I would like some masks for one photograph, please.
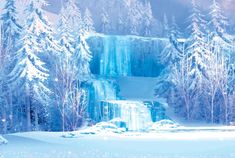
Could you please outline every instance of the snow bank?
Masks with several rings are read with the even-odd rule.
[[[120,134],[124,134],[124,136],[127,132],[129,136],[130,133],[140,133],[131,131],[133,132],[128,131],[124,124],[126,122],[119,118],[114,118],[116,119],[111,120],[108,122],[101,122],[91,127],[78,131],[78,134],[87,135],[99,135],[106,134],[104,135]],[[144,132],[140,132],[142,133],[151,132],[158,132],[164,130],[178,129],[178,128],[182,127],[177,123],[170,120],[166,120],[166,119],[151,124],[145,129],[148,129]],[[69,137],[68,135],[67,137]]]
[[[6,139],[1,136],[0,137],[0,145],[5,144],[9,143],[8,142]]]

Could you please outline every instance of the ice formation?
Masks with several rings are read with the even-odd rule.
[[[87,40],[91,49],[93,53],[93,59],[91,63],[91,70],[93,74],[109,77],[134,76],[157,77],[162,71],[164,66],[158,61],[160,53],[169,43],[168,39],[154,38],[144,38],[133,36],[114,36],[96,35],[92,35]]]
[[[157,60],[160,54],[169,43],[167,39],[153,38],[145,38],[133,36],[112,36],[96,34],[87,38],[93,57],[91,64],[91,71],[95,77],[89,89],[90,93],[89,114],[92,119],[96,122],[94,123],[108,121],[115,119],[119,119],[125,123],[125,128],[129,131],[143,131],[148,128],[151,123],[159,120],[165,117],[162,110],[157,103],[157,101],[153,101],[152,103],[148,103],[148,100],[142,101],[130,100],[126,100],[125,96],[121,98],[118,96],[120,88],[117,82],[118,78],[133,77],[158,77],[162,71],[164,66]]]
[[[151,116],[151,112],[150,110],[143,102],[139,101],[134,101],[116,100],[109,100],[111,101],[106,101],[101,103],[102,111],[102,119],[103,121],[107,121],[111,120],[115,118],[119,118],[126,123],[126,127],[128,130],[129,131],[142,131],[146,129],[152,122]]]

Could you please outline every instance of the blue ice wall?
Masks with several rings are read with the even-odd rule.
[[[93,59],[91,63],[91,72],[97,75],[109,77],[134,76],[151,77],[156,77],[160,74],[164,67],[164,65],[161,65],[158,59],[161,51],[163,50],[168,43],[168,39],[154,38],[148,38],[133,36],[111,36],[101,35],[97,34],[99,35],[95,35],[88,37],[87,41],[93,54]]]
[[[88,86],[87,86],[89,94],[89,104],[88,109],[89,117],[97,122],[101,120],[100,109],[100,102],[103,101],[112,100],[116,100],[118,99],[117,94],[117,85],[115,80],[110,79],[106,79],[100,78],[99,77],[92,80],[90,85]]]

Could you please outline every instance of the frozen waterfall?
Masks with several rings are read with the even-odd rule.
[[[98,80],[94,80],[93,83],[94,92],[95,96],[95,100],[100,100],[98,101],[105,100],[113,100],[117,99],[116,94],[116,90],[114,82],[111,80],[105,80],[102,79]]]
[[[134,36],[116,36],[100,35],[96,35],[90,36],[87,40],[91,49],[92,55],[93,55],[93,59],[91,63],[91,72],[96,75],[112,77],[135,76],[156,77],[160,74],[164,67],[164,65],[161,65],[158,59],[160,54],[169,43],[168,39],[154,38],[146,38]]]
[[[113,119],[118,118],[126,123],[126,126],[129,131],[144,131],[152,122],[151,116],[151,112],[149,108],[143,103],[145,102],[137,101],[133,101],[115,100],[111,100],[109,101],[104,101],[101,103],[102,115],[102,121],[108,121]]]
[[[96,34],[89,36],[87,39],[93,57],[90,66],[92,74],[95,78],[89,86],[89,101],[88,112],[93,124],[94,123],[105,121],[116,120],[123,121],[126,128],[130,131],[143,131],[153,122],[165,118],[165,109],[157,101],[150,99],[143,100],[143,98],[133,97],[133,100],[137,99],[139,101],[125,100],[129,98],[120,94],[124,91],[129,92],[127,87],[132,87],[132,85],[124,87],[126,88],[121,90],[120,79],[126,78],[131,79],[141,77],[158,77],[164,68],[158,60],[160,54],[169,43],[168,39],[154,38],[149,38],[134,36],[120,36]],[[145,93],[143,91],[134,93],[135,94]],[[144,89],[140,87],[140,91]],[[143,97],[143,95],[135,95],[139,96]]]
[[[100,75],[115,76],[131,76],[131,59],[130,55],[131,55],[130,51],[129,42],[126,41],[126,38],[122,37],[119,38],[107,37],[103,39],[103,53],[101,54],[100,63]]]
[[[110,100],[116,100],[117,98],[116,91],[117,88],[115,82],[112,80],[105,80],[100,78],[92,81],[92,85],[89,89],[90,94],[89,95],[90,100],[88,109],[90,117],[94,120],[96,121],[100,121],[101,119],[100,109],[100,105],[101,101]]]

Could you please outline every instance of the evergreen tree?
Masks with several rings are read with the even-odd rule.
[[[50,53],[54,52],[58,50],[58,46],[53,38],[53,34],[52,30],[43,13],[41,7],[46,4],[46,1],[36,0],[31,0],[28,5],[26,10],[27,18],[26,23],[24,29],[21,34],[21,38],[18,45],[19,47],[16,52],[15,56],[16,60],[14,64],[14,68],[8,76],[9,79],[12,85],[17,88],[22,99],[18,104],[24,104],[26,112],[27,120],[27,130],[31,130],[32,127],[31,124],[33,120],[31,120],[32,111],[33,111],[35,130],[39,128],[39,110],[43,110],[40,113],[45,113],[47,108],[46,108],[49,98],[50,90],[46,85],[46,81],[49,75],[48,69],[45,68],[45,62],[41,60],[43,56],[50,56]]]
[[[22,28],[18,22],[17,15],[18,14],[16,10],[15,4],[15,0],[7,0],[1,18],[2,23],[1,30],[1,40],[0,65],[0,86],[1,92],[0,97],[2,109],[2,114],[5,121],[3,122],[4,124],[4,132],[6,132],[7,124],[7,123],[11,125],[7,128],[12,128],[15,117],[13,114],[13,96],[12,98],[13,92],[11,86],[8,82],[7,75],[12,68],[11,64],[10,64],[14,59],[13,57],[16,50],[16,46]],[[7,119],[6,116],[10,116]]]
[[[4,50],[8,50],[9,52],[14,51],[14,47],[16,46],[16,43],[19,38],[20,33],[22,28],[19,24],[17,20],[17,13],[15,5],[15,0],[7,0],[4,9],[4,11],[1,17],[2,25],[2,46]]]
[[[132,0],[130,3],[129,7],[130,5],[130,7],[128,11],[128,21],[127,25],[129,26],[127,26],[129,29],[129,33],[135,35],[139,35],[139,29],[141,22],[141,13],[139,9],[140,9],[139,2],[136,0]]]
[[[191,88],[194,89],[198,86],[199,86],[202,81],[205,81],[206,77],[206,69],[208,61],[210,58],[210,51],[208,50],[207,43],[207,36],[204,32],[205,26],[205,22],[201,13],[197,5],[194,0],[192,0],[193,11],[190,17],[191,21],[191,25],[189,26],[191,30],[191,34],[187,41],[187,49],[186,47],[187,55],[187,60],[186,60],[189,65],[189,69],[190,79],[192,81]]]
[[[231,39],[230,35],[228,35],[226,31],[226,27],[228,27],[228,19],[223,15],[222,10],[219,3],[215,0],[212,0],[212,5],[210,6],[210,10],[209,14],[211,18],[211,21],[209,23],[212,29],[211,35],[211,39],[214,40],[219,40],[215,38],[217,36],[225,42],[227,43],[231,43]]]
[[[72,57],[72,64],[76,69],[76,77],[79,81],[80,82],[85,81],[89,79],[91,74],[90,69],[90,62],[92,58],[92,54],[88,45],[86,41],[84,36],[82,35],[81,34],[77,42],[77,47],[76,45],[75,51]]]
[[[110,29],[111,26],[110,25],[109,16],[105,9],[103,7],[101,15],[101,32],[104,33],[109,33],[111,28]]]
[[[163,19],[163,37],[164,37],[168,38],[169,36],[169,32],[170,28],[169,30],[169,24],[168,19],[166,15],[167,14],[164,14]]]
[[[153,22],[154,18],[153,17],[152,10],[150,2],[147,2],[146,7],[145,5],[144,10],[146,10],[145,15],[144,13],[145,18],[143,20],[143,27],[144,27],[143,31],[145,36],[150,36],[151,34],[151,26]]]
[[[84,21],[83,25],[83,29],[84,33],[91,33],[95,32],[94,24],[90,10],[87,8],[86,9],[84,14],[83,23]]]
[[[60,13],[57,27],[57,38],[59,42],[59,45],[63,48],[61,48],[63,53],[66,55],[71,56],[73,54],[74,50],[75,41],[74,37],[75,38],[72,34],[73,25],[71,25],[71,24],[68,19],[69,19],[68,17],[72,16],[68,14],[70,12],[67,12],[67,7],[66,9],[63,5]]]
[[[68,0],[63,7],[63,10],[62,8],[61,13],[64,18],[68,24],[67,27],[69,27],[69,29],[74,36],[74,38],[78,38],[76,37],[82,32],[83,26],[84,24],[82,19],[81,12],[75,1],[76,0]],[[88,24],[93,26],[93,23],[91,19],[91,24]],[[87,13],[89,17],[90,16],[89,13]],[[91,28],[93,29],[92,26]]]

